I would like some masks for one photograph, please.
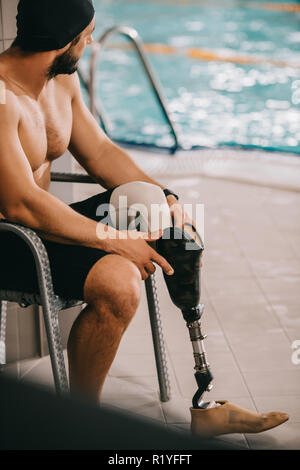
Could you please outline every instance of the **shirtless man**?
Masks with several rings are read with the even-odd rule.
[[[88,304],[73,324],[68,342],[69,371],[71,391],[79,391],[98,401],[107,374],[117,351],[122,336],[138,307],[141,291],[141,282],[155,271],[154,261],[169,275],[174,274],[171,265],[148,244],[162,235],[120,239],[117,235],[118,230],[109,226],[109,236],[99,237],[99,231],[104,233],[104,224],[98,223],[95,214],[98,204],[108,198],[114,188],[132,182],[144,182],[164,190],[174,223],[182,227],[185,221],[192,222],[177,201],[177,197],[146,175],[125,152],[113,143],[103,132],[83,102],[76,66],[85,49],[92,41],[92,34],[95,26],[94,11],[91,0],[20,0],[17,19],[18,35],[11,48],[0,55],[0,77],[5,87],[0,106],[0,217],[32,228],[42,237],[49,256],[55,293],[82,299]],[[265,415],[253,413],[226,402],[220,402],[216,408],[192,410],[192,429],[200,435],[204,431],[211,435],[230,432],[258,432],[278,425],[288,419],[288,415],[281,413],[269,413]],[[68,206],[49,192],[51,164],[68,149],[94,180],[108,190],[87,200]],[[1,259],[0,284],[2,289],[37,290],[36,276],[32,257],[22,242],[8,232],[0,235],[0,253]]]
[[[51,164],[69,149],[76,159],[101,186],[109,189],[133,181],[142,181],[163,187],[143,173],[128,155],[105,135],[83,102],[76,66],[87,45],[91,44],[95,23],[94,13],[88,0],[49,1],[41,2],[27,0],[19,3],[18,27],[19,35],[11,48],[0,54],[0,78],[5,84],[5,104],[0,104],[0,217],[32,228],[45,240],[61,243],[65,253],[70,252],[70,263],[74,252],[69,250],[77,248],[82,258],[86,257],[89,266],[85,266],[86,277],[83,288],[84,300],[88,305],[74,323],[68,342],[71,390],[78,389],[98,399],[107,373],[114,358],[121,338],[136,310],[140,300],[141,284],[156,269],[153,262],[157,263],[165,272],[173,272],[170,264],[145,241],[150,239],[99,239],[96,232],[98,222],[77,212],[49,192]],[[64,15],[64,23],[85,18],[84,28],[62,48],[32,53],[22,49],[39,50],[40,43],[27,44],[34,39],[22,39],[22,34],[26,35],[27,12],[37,20],[37,3],[45,3],[47,15],[38,18],[42,29],[51,11],[58,15],[63,7],[65,13],[72,5],[72,15]],[[57,277],[66,277],[68,273],[61,264],[57,269]],[[175,196],[167,195],[168,203],[177,202]],[[55,26],[53,33],[54,39],[60,35]],[[70,277],[76,267],[70,265]],[[69,279],[75,288],[76,280]],[[22,265],[26,264],[22,252]],[[46,248],[55,246],[46,243]],[[69,262],[67,256],[63,263]],[[32,31],[31,24],[28,33]]]

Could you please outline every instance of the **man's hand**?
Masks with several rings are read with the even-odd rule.
[[[111,240],[109,244],[109,251],[112,253],[121,255],[134,262],[140,271],[142,280],[146,280],[148,276],[152,274],[156,271],[156,267],[154,266],[153,262],[157,263],[164,271],[166,274],[171,275],[175,273],[171,265],[154,249],[146,241],[153,242],[162,237],[162,229],[154,233],[148,233],[131,230],[129,231],[120,231],[120,238]]]
[[[167,201],[170,208],[170,211],[172,218],[174,226],[181,228],[185,231],[190,235],[191,235],[194,240],[199,243],[197,235],[190,226],[185,226],[185,223],[189,223],[196,227],[195,223],[184,210],[183,207],[173,195],[167,195]],[[203,265],[201,261],[201,267]],[[202,253],[201,257],[204,255]]]
[[[172,218],[174,226],[181,228],[184,228],[184,224],[187,220],[188,221],[192,223],[191,220],[188,215],[184,210],[182,206],[178,201],[173,195],[168,195],[167,197],[167,201],[170,208],[170,211]]]

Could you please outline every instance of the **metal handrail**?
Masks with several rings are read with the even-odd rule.
[[[151,68],[145,53],[143,42],[137,31],[133,28],[122,26],[117,26],[109,29],[93,44],[90,65],[90,79],[88,85],[90,101],[90,109],[93,115],[97,118],[99,117],[104,125],[106,132],[108,127],[103,108],[101,110],[96,102],[97,91],[96,84],[96,68],[99,62],[100,53],[105,43],[109,37],[117,33],[123,35],[131,40],[135,47],[137,52],[156,97],[160,105],[162,111],[170,127],[175,143],[171,150],[174,154],[179,147],[179,140],[175,124],[172,120],[169,112],[167,108],[167,103],[162,94],[161,87]]]

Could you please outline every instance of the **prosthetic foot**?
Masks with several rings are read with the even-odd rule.
[[[272,412],[264,414],[255,413],[226,401],[216,401],[219,406],[208,409],[198,409],[190,408],[191,416],[191,430],[193,434],[205,437],[210,437],[223,434],[236,433],[258,433],[275,427],[283,423],[289,419],[289,414],[278,412]]]
[[[263,414],[254,413],[227,401],[207,402],[202,400],[204,393],[211,390],[213,377],[210,368],[204,346],[204,340],[206,336],[202,333],[200,319],[203,313],[204,305],[199,303],[201,292],[200,274],[201,258],[204,248],[201,237],[193,225],[186,223],[183,229],[176,227],[170,227],[164,230],[163,235],[156,243],[156,250],[170,263],[174,270],[174,274],[170,277],[163,272],[164,278],[172,301],[181,311],[187,326],[192,344],[195,363],[195,377],[198,388],[192,400],[191,415],[191,433],[203,436],[211,436],[232,433],[258,433],[274,427],[286,421],[289,417],[286,413],[274,412]]]

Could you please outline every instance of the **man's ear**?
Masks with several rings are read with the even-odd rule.
[[[71,46],[72,42],[70,42],[63,48],[59,49],[58,48],[55,52],[59,53],[56,55],[60,55],[67,51]]]

